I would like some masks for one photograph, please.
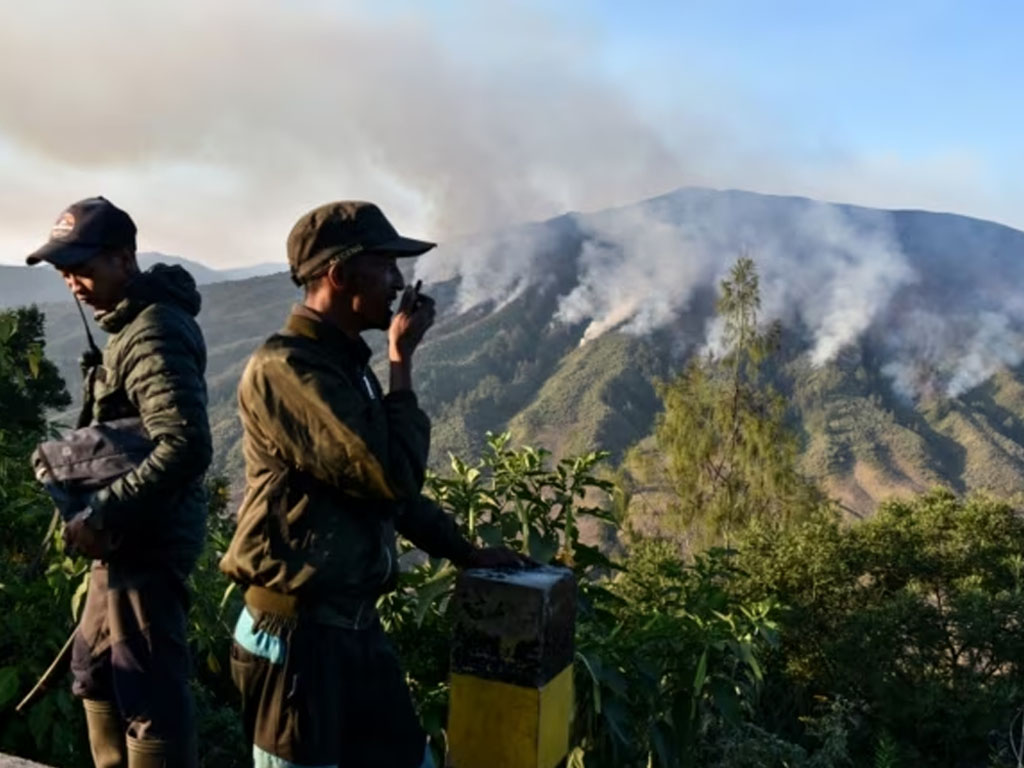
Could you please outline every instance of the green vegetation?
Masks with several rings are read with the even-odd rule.
[[[864,361],[842,361],[796,381],[773,337],[756,325],[757,285],[752,265],[741,260],[723,286],[725,352],[693,363],[662,390],[666,410],[647,453],[664,452],[676,518],[698,533],[684,542],[674,525],[648,527],[623,489],[610,481],[609,453],[593,451],[564,455],[514,445],[508,434],[488,435],[477,460],[452,456],[445,472],[431,475],[427,491],[453,515],[466,536],[479,544],[505,544],[541,560],[572,567],[580,586],[576,657],[576,713],[569,765],[575,768],[838,768],[842,766],[1017,766],[1009,734],[1024,712],[1024,519],[1010,502],[937,490],[883,504],[867,521],[848,523],[798,471],[800,438],[771,384],[791,388],[794,400],[818,422],[805,454],[839,467],[871,460],[895,475],[914,450],[938,474],[960,461],[969,473],[986,471],[955,450],[969,425],[980,445],[1000,445],[984,428],[1015,441],[1023,392],[1008,375],[972,393],[970,403],[931,403],[923,413],[873,395]],[[45,410],[67,407],[67,397],[56,371],[41,354],[42,317],[28,310],[0,314],[0,560],[0,608],[6,620],[0,643],[0,748],[66,767],[88,764],[81,714],[63,685],[50,691],[23,717],[12,709],[66,638],[81,600],[85,563],[66,556],[50,521],[49,504],[34,484],[25,459],[46,430]],[[225,657],[239,598],[215,568],[231,530],[226,480],[212,479],[208,547],[191,582],[195,594],[190,624],[203,765],[232,768],[249,764]],[[380,599],[381,616],[401,652],[419,711],[440,761],[445,750],[450,600],[456,569],[404,546],[399,590]],[[632,354],[626,337],[611,337],[602,345],[577,350],[564,362],[565,389],[548,382],[536,403],[549,416],[610,405],[597,393],[617,377],[613,363]],[[588,392],[581,392],[588,358],[612,374]],[[927,429],[945,439],[939,452],[917,439]]]
[[[668,332],[639,336],[613,331],[579,348],[582,327],[552,322],[558,297],[571,291],[576,275],[570,269],[494,311],[478,308],[443,315],[428,336],[417,364],[417,387],[434,422],[432,455],[435,469],[444,469],[449,451],[463,457],[481,453],[486,432],[511,431],[518,442],[548,446],[556,456],[606,449],[617,460],[630,446],[651,433],[663,406],[653,384],[679,375],[689,345],[703,337],[707,318],[701,304]],[[775,363],[763,370],[761,382],[771,384],[792,406],[786,421],[796,430],[799,468],[851,511],[865,517],[889,496],[910,496],[940,485],[965,493],[981,490],[1008,497],[1024,486],[1024,377],[1020,368],[1007,370],[958,399],[908,401],[894,395],[878,352],[866,341],[848,348],[833,361],[816,368],[806,358],[807,341],[794,329],[783,329]],[[285,275],[203,286],[204,306],[199,318],[209,347],[208,378],[216,473],[227,476],[237,494],[242,475],[241,432],[236,413],[235,390],[247,356],[265,337],[280,327],[298,295]],[[47,350],[75,396],[78,382],[77,357],[84,345],[80,321],[71,301],[47,307]],[[452,306],[453,285],[432,286],[442,309]],[[546,255],[552,263],[572,258],[569,252]]]
[[[73,626],[73,616],[84,593],[79,589],[87,564],[65,556],[56,526],[52,524],[52,505],[33,477],[28,457],[36,443],[47,436],[45,409],[66,407],[70,400],[56,369],[42,356],[43,316],[33,308],[0,313],[0,529],[4,532],[0,548],[0,608],[4,630],[0,635],[0,751],[39,755],[59,764],[70,764],[86,748],[84,738],[84,719],[66,687],[53,691],[35,705],[27,717],[13,717],[13,709],[63,645]]]
[[[813,509],[820,501],[820,493],[796,470],[797,440],[785,424],[786,403],[765,380],[764,369],[778,348],[779,327],[763,329],[758,326],[759,295],[758,278],[752,259],[742,257],[723,281],[717,307],[722,327],[723,354],[695,357],[676,380],[659,388],[665,407],[655,431],[660,451],[656,460],[667,462],[674,499],[672,506],[684,528],[695,528],[705,539],[731,541],[733,535],[755,521],[787,522]]]
[[[88,562],[66,555],[54,518],[52,503],[33,478],[28,456],[37,443],[49,435],[45,411],[66,408],[71,401],[54,366],[43,355],[43,317],[35,308],[0,312],[0,528],[4,533],[0,548],[0,613],[4,618],[0,644],[0,752],[24,755],[58,766],[84,766],[90,763],[83,716],[64,679],[53,686],[23,715],[16,715],[13,708],[49,665],[74,627],[86,590]],[[226,584],[216,567],[233,525],[226,516],[226,482],[216,478],[210,482],[211,500],[207,547],[192,578],[193,604],[190,619],[190,639],[197,664],[196,695],[205,764],[229,767],[247,765],[233,689],[227,676],[228,628],[223,617],[238,614],[238,596],[226,594]]]
[[[1011,722],[1024,702],[1024,560],[1020,553],[1024,520],[1012,506],[983,497],[959,498],[947,491],[935,491],[912,500],[885,503],[871,519],[845,528],[827,514],[785,529],[755,524],[741,543],[736,564],[746,573],[741,591],[749,599],[778,599],[781,643],[770,658],[765,697],[775,710],[772,720],[789,719],[820,696],[838,697],[857,706],[850,740],[856,754],[899,755],[901,764],[918,766],[985,765],[987,757],[1009,757],[1007,737]]]

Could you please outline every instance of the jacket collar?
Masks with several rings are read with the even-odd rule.
[[[361,367],[366,367],[371,357],[371,348],[359,337],[352,339],[330,322],[320,313],[302,304],[295,304],[284,328],[290,333],[308,338],[340,351],[349,359]]]
[[[94,316],[100,327],[108,333],[116,334],[135,319],[142,311],[152,304],[161,303],[175,306],[194,317],[199,313],[201,306],[201,297],[198,291],[193,276],[180,266],[176,265],[155,264],[148,270],[138,273],[127,286],[125,296],[112,310],[96,312]]]

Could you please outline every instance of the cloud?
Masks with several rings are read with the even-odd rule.
[[[805,194],[872,205],[918,205],[1014,218],[1011,204],[992,195],[989,175],[970,153],[957,150],[917,159],[833,149],[813,154],[793,145],[787,119],[729,89],[695,59],[646,72],[641,85],[607,75],[607,43],[598,32],[527,3],[374,6],[321,0],[287,3],[276,0],[182,0],[174,4],[95,0],[86,13],[69,0],[0,9],[0,220],[0,259],[11,261],[35,243],[66,203],[102,192],[136,216],[143,246],[223,266],[282,259],[284,237],[299,214],[326,200],[347,197],[375,199],[408,234],[447,242],[464,233],[489,231],[574,210],[588,211],[635,201],[687,184]],[[663,95],[657,110],[639,102],[654,90]]]
[[[3,13],[0,29],[0,139],[11,149],[2,161],[7,179],[41,177],[55,167],[65,171],[49,178],[53,193],[28,184],[17,209],[33,213],[40,233],[66,202],[111,186],[110,196],[147,222],[148,245],[206,260],[258,261],[278,254],[289,227],[301,212],[330,198],[353,197],[378,199],[402,230],[442,238],[552,215],[570,207],[597,207],[650,195],[684,182],[681,159],[666,149],[657,131],[640,119],[626,94],[589,70],[597,43],[523,10],[459,11],[464,40],[416,12],[369,14],[355,6],[321,2],[285,3],[262,0],[160,4],[97,0],[86,15],[70,2],[32,5]],[[2,237],[21,237],[21,221],[4,216]]]

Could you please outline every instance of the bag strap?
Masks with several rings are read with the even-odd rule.
[[[83,377],[83,386],[84,392],[82,409],[77,422],[78,429],[89,425],[92,419],[92,412],[95,400],[93,391],[96,372],[102,361],[102,352],[95,343],[83,309],[78,297],[73,295],[76,305],[84,327],[88,345],[87,349],[80,357],[80,366]]]

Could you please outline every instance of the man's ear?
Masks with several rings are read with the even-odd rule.
[[[334,262],[328,268],[324,277],[334,291],[342,291],[352,283],[352,274],[353,270],[347,268],[345,262]]]

